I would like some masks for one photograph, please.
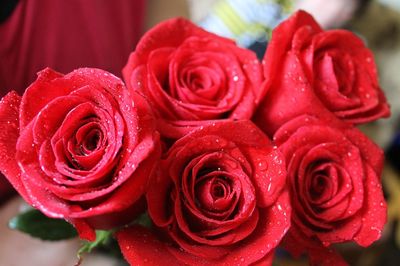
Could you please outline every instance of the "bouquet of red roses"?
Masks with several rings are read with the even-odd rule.
[[[377,81],[377,74],[372,54],[354,34],[343,30],[323,31],[309,14],[299,11],[276,28],[262,62],[250,51],[236,46],[234,42],[205,31],[183,19],[174,19],[161,23],[145,34],[130,57],[123,71],[124,82],[104,70],[83,68],[64,75],[49,69],[40,72],[36,81],[29,86],[22,97],[12,91],[2,99],[0,105],[0,169],[18,192],[35,209],[10,221],[13,227],[29,231],[29,219],[34,218],[51,227],[41,231],[42,239],[55,240],[72,236],[77,232],[80,238],[89,241],[82,250],[89,250],[106,237],[115,237],[126,261],[133,265],[272,265],[275,249],[280,245],[294,255],[308,254],[311,265],[343,265],[345,261],[330,247],[334,244],[351,241],[365,247],[379,239],[386,220],[386,205],[380,179],[383,162],[383,151],[354,126],[389,116],[389,107]],[[38,236],[38,231],[31,231],[31,235]]]

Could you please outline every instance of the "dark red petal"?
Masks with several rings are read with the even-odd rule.
[[[174,254],[179,260],[185,260],[186,254],[190,254],[195,261],[199,259],[215,261],[215,260],[219,260],[224,257],[228,255],[232,250],[230,245],[226,245],[215,246],[200,244],[196,242],[192,241],[188,239],[178,230],[173,226],[169,233],[170,237],[175,241],[179,248],[171,248],[170,252]]]
[[[111,230],[121,226],[130,224],[140,215],[144,213],[146,208],[145,201],[144,197],[138,199],[132,204],[124,209],[117,209],[114,211],[97,215],[89,216],[88,218],[80,219],[75,220],[86,220],[87,224],[94,228],[102,230]],[[77,209],[73,211],[79,212],[83,209]]]
[[[111,196],[105,201],[91,208],[70,214],[71,217],[76,218],[86,218],[88,217],[125,209],[131,205],[141,197],[147,189],[148,183],[154,174],[160,155],[160,150],[157,133],[155,136],[147,136],[147,138],[142,141],[135,151],[133,151],[129,160],[125,166],[119,171],[113,183],[109,186],[105,188],[89,192],[76,195],[77,198],[82,197],[81,200],[88,199],[94,199],[111,193]]]
[[[167,226],[172,220],[171,213],[167,211],[170,209],[169,203],[169,193],[171,193],[173,183],[169,176],[167,172],[159,170],[154,178],[150,182],[148,191],[146,195],[148,206],[148,212],[153,221],[157,226],[162,227]],[[160,169],[164,169],[163,164],[166,163],[162,161],[161,164]]]
[[[183,211],[182,212],[183,206],[181,206],[180,199],[175,200],[175,216],[179,229],[186,235],[184,236],[197,244],[188,251],[192,253],[197,252],[198,256],[202,256],[203,247],[198,250],[194,247],[199,244],[203,244],[207,246],[226,246],[231,245],[245,238],[253,232],[259,220],[259,214],[256,208],[250,215],[244,212],[243,217],[239,210],[239,214],[235,215],[239,217],[234,219],[220,222],[220,225],[213,226],[211,220],[210,223],[211,230],[206,229],[199,232],[192,232],[190,224],[186,219],[189,215],[184,216]],[[175,234],[175,239],[181,243],[186,241],[183,239],[176,239],[181,238],[179,234]],[[206,233],[213,234],[212,238],[203,237],[203,234],[208,234]],[[205,256],[209,256],[209,254],[204,254]],[[208,223],[205,221],[199,221],[201,222]],[[191,244],[188,243],[186,246]]]
[[[343,266],[349,265],[344,261],[342,257],[332,249],[324,246],[320,242],[315,241],[303,234],[301,232],[299,229],[292,225],[291,229],[289,231],[283,240],[283,244],[284,248],[290,252],[292,256],[296,257],[300,257],[301,254],[306,253],[309,257],[310,265],[317,266],[330,266],[334,265]]]

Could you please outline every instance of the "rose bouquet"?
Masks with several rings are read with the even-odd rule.
[[[323,31],[309,14],[300,11],[278,26],[274,31],[264,59],[261,63],[251,51],[236,46],[234,42],[205,31],[183,19],[172,19],[158,25],[144,35],[123,70],[124,81],[102,70],[83,68],[64,75],[49,69],[40,72],[36,81],[29,86],[22,97],[12,91],[2,99],[0,105],[0,169],[17,191],[34,209],[15,218],[10,223],[13,227],[48,240],[56,240],[77,235],[86,241],[79,254],[105,242],[109,238],[115,238],[126,261],[132,265],[272,265],[275,250],[280,246],[295,256],[307,254],[312,265],[341,265],[346,263],[332,248],[333,244],[351,241],[365,247],[379,239],[386,220],[386,205],[382,191],[380,177],[383,165],[383,151],[354,126],[389,116],[389,107],[379,86],[372,54],[354,34],[343,30]],[[41,225],[49,227],[38,231]]]

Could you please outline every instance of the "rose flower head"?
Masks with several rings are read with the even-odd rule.
[[[271,265],[275,248],[290,226],[290,208],[288,194],[285,188],[286,175],[284,161],[280,152],[273,146],[271,141],[251,121],[232,121],[229,120],[201,127],[175,142],[161,162],[160,171],[147,192],[148,213],[154,224],[153,230],[138,226],[133,226],[117,233],[117,239],[125,257],[131,265],[159,265],[160,260],[165,265]]]
[[[179,18],[168,20],[159,24],[145,34],[139,42],[123,70],[123,76],[128,88],[134,91],[138,91],[144,95],[153,107],[157,120],[157,126],[162,136],[174,139],[180,138],[194,128],[203,125],[211,120],[226,119],[250,119],[260,98],[262,77],[261,65],[254,52],[239,47],[232,41],[208,32],[198,27],[187,20]]]
[[[311,114],[325,118],[332,115],[350,124],[358,124],[370,122],[390,115],[389,106],[377,80],[377,72],[372,53],[354,33],[344,30],[335,30],[323,31],[314,19],[307,13],[303,11],[298,11],[274,30],[264,58],[263,64],[266,94],[255,117],[258,125],[266,131],[272,134],[280,125],[294,117],[304,114]]]
[[[0,105],[0,170],[27,202],[50,217],[66,219],[74,225],[82,238],[94,240],[95,236],[93,229],[107,229],[130,222],[135,214],[142,210],[143,195],[160,156],[159,134],[155,132],[154,120],[149,106],[143,97],[133,91],[130,95],[121,80],[109,73],[98,69],[83,68],[64,75],[47,68],[40,72],[36,81],[29,86],[22,97],[12,91],[2,99]]]
[[[383,227],[386,222],[386,205],[383,195],[380,178],[383,165],[383,151],[357,129],[339,121],[335,124],[326,122],[313,116],[304,115],[293,119],[286,123],[275,133],[274,140],[286,159],[288,177],[287,181],[292,203],[292,225],[284,242],[289,251],[293,254],[298,255],[305,251],[309,254],[312,265],[343,265],[344,261],[328,247],[333,244],[350,241],[354,241],[365,248],[380,238]]]

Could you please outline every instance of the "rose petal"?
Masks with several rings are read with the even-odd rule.
[[[186,265],[178,261],[168,250],[164,243],[156,238],[156,236],[149,230],[139,226],[133,226],[129,228],[118,232],[117,231],[116,237],[120,247],[125,259],[132,265],[142,265],[157,266],[162,261],[163,265],[169,266],[182,265]]]
[[[2,98],[0,102],[0,170],[22,197],[30,204],[30,199],[22,182],[21,181],[21,173],[16,161],[16,145],[19,134],[19,110],[21,98],[16,92],[12,91]]]
[[[283,243],[284,248],[288,250],[295,258],[300,257],[301,253],[307,252],[310,261],[310,265],[332,266],[330,265],[346,266],[348,265],[340,255],[333,250],[324,246],[301,233],[293,224],[291,228],[285,237]]]
[[[354,239],[360,246],[366,247],[370,245],[375,241],[381,237],[382,232],[383,228],[386,223],[387,219],[387,208],[379,178],[378,177],[371,167],[367,166],[366,180],[364,182],[366,183],[365,190],[365,196],[363,210],[361,211],[362,219],[362,225],[360,230]]]

